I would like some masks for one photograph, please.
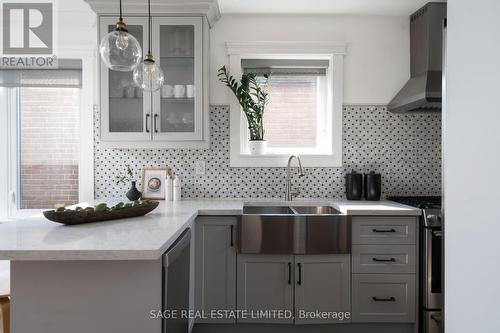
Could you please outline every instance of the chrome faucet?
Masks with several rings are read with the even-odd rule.
[[[298,195],[300,193],[297,191],[292,191],[291,186],[291,163],[294,158],[296,158],[298,162],[298,176],[302,178],[305,174],[300,158],[298,155],[291,155],[288,160],[287,166],[286,181],[286,195],[285,199],[286,201],[290,201],[292,200],[294,196]]]

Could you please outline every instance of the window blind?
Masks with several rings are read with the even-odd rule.
[[[329,65],[329,61],[320,59],[242,59],[241,62],[244,74],[252,72],[258,75],[262,75],[270,73],[274,76],[278,75],[294,75],[325,76]]]
[[[79,59],[58,59],[58,69],[0,69],[0,87],[49,87],[72,88],[81,88],[82,84],[82,61]]]

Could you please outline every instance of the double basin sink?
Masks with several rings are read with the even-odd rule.
[[[249,254],[343,254],[350,253],[351,247],[351,228],[350,217],[329,206],[306,206],[302,205],[278,206],[261,205],[257,206],[247,204],[243,209],[243,213],[238,223],[238,252]]]

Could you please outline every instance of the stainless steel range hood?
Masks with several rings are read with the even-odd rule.
[[[443,22],[446,17],[446,3],[440,3],[430,2],[410,16],[410,79],[392,100],[388,106],[388,110],[395,113],[441,111],[442,84],[442,36]]]

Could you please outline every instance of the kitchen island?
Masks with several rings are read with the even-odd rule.
[[[220,199],[216,200],[188,200],[177,202],[161,202],[158,208],[144,217],[74,226],[65,226],[47,221],[40,215],[18,220],[0,221],[0,260],[11,260],[12,333],[21,333],[34,331],[55,333],[62,332],[82,333],[87,332],[161,332],[162,318],[152,318],[151,313],[162,308],[162,255],[186,229],[193,228],[197,216],[240,216],[244,204],[264,204],[270,201]],[[332,200],[297,201],[293,203],[330,205],[346,215],[399,215],[418,216],[421,210],[390,202],[351,202]],[[191,303],[193,309],[194,299],[194,281],[191,281]],[[191,261],[191,280],[194,280],[194,254]],[[194,253],[195,242],[191,242],[191,253]],[[286,204],[276,200],[273,204]]]

